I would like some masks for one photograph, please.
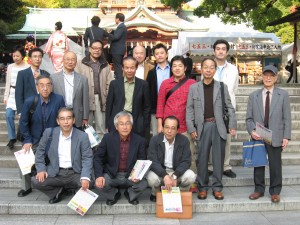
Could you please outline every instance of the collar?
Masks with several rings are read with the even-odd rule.
[[[69,74],[66,73],[64,69],[63,70],[63,74],[69,76],[73,76],[74,78],[74,73],[76,72],[73,71]]]
[[[173,74],[172,78],[172,82],[179,83],[180,82],[184,79],[186,78],[185,74],[182,78],[180,78],[178,82],[175,81],[175,78]]]
[[[214,85],[214,78],[210,84],[206,84],[203,82],[204,87],[210,87]]]
[[[165,68],[161,68],[157,63],[156,68],[156,70],[161,69],[161,70],[170,69],[170,64],[168,63]]]
[[[127,138],[124,140],[122,139],[120,135],[119,134],[120,140],[120,142],[126,142],[126,141],[130,142],[130,135],[131,137],[130,133]]]
[[[66,140],[72,137],[73,127],[72,127],[71,131],[68,137],[65,137],[62,132],[60,129],[60,137]]]
[[[273,94],[274,90],[274,86],[269,90],[265,88],[263,88],[263,94],[267,95],[266,94],[266,92],[269,91],[271,95]]]
[[[163,142],[165,143],[169,143],[168,140],[167,141],[165,134],[164,137]],[[175,141],[176,136],[175,138],[174,136],[174,139],[172,143],[169,145],[174,145]]]
[[[48,98],[48,99],[47,103],[46,100],[45,102],[42,96],[40,96],[40,101],[42,106],[43,103],[48,104],[50,101],[51,92]]]
[[[132,82],[130,83],[128,81],[126,76],[124,76],[124,83],[129,83],[129,84],[134,83],[135,83],[135,76]]]

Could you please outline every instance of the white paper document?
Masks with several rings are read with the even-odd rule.
[[[142,180],[144,176],[149,169],[152,163],[152,161],[148,160],[137,160],[135,164],[133,169],[132,170],[128,179],[130,180],[133,179],[137,179]]]
[[[164,213],[172,213],[170,212],[182,213],[182,203],[180,191],[179,187],[172,187],[172,191],[169,192],[166,188],[166,187],[163,186],[161,187],[162,191],[162,197],[163,203]]]
[[[29,153],[26,153],[25,155],[25,151],[26,150],[22,149],[18,151],[14,152],[14,154],[17,160],[19,166],[23,176],[31,172],[31,169],[32,167],[35,163],[35,157],[31,148],[30,149]]]
[[[87,133],[89,138],[90,143],[92,148],[98,145],[101,141],[100,137],[99,136],[96,132],[93,127],[88,125],[86,128],[85,130],[84,128],[85,133]]]
[[[68,206],[82,216],[86,215],[85,214],[94,202],[98,197],[99,196],[95,193],[89,190],[85,191],[82,189],[80,189],[70,201],[68,204]]]
[[[256,123],[256,132],[264,141],[265,142],[269,144],[271,144],[272,140],[272,130],[269,129],[265,127],[261,124],[257,122]]]

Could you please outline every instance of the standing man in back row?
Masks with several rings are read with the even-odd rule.
[[[228,88],[229,95],[231,99],[232,106],[236,109],[236,97],[235,97],[238,87],[239,75],[237,67],[229,63],[226,59],[228,55],[230,47],[229,43],[225,40],[219,39],[213,45],[215,60],[217,63],[217,69],[214,78],[217,81],[222,82],[226,84]],[[230,144],[231,146],[231,136],[228,132],[225,150],[224,166],[224,170],[223,174],[228,177],[235,178],[236,174],[232,170],[230,163],[231,153]],[[213,174],[212,173],[211,155],[210,157],[209,168],[209,174]]]
[[[127,29],[124,23],[125,18],[124,14],[120,13],[117,13],[115,19],[117,26],[116,30],[111,33],[109,38],[110,44],[110,53],[111,53],[114,66],[115,78],[119,78],[123,77],[122,62],[124,56],[126,52],[126,47]]]

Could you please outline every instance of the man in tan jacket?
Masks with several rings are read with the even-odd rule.
[[[90,53],[89,55],[78,62],[75,70],[88,78],[89,92],[89,107],[90,105],[89,121],[90,125],[94,125],[96,132],[102,137],[105,132],[105,120],[106,100],[109,87],[111,81],[113,77],[108,63],[104,57],[102,53],[103,49],[103,43],[98,40],[90,43],[89,51]]]
[[[145,60],[146,58],[146,50],[143,46],[139,45],[137,46],[135,46],[133,50],[133,58],[135,58],[138,62],[138,67],[136,73],[136,77],[140,78],[141,79],[146,80],[149,71],[155,67],[149,63]]]

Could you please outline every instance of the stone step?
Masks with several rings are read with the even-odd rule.
[[[300,164],[300,153],[296,152],[298,153],[283,152],[282,155],[282,165],[296,165]],[[231,156],[230,165],[235,166],[242,166],[242,154],[231,154]]]
[[[236,112],[236,117],[238,121],[245,121],[246,117],[246,111],[238,111],[240,112]],[[292,121],[296,120],[300,120],[300,113],[296,111],[297,112],[293,111],[295,112],[291,112],[291,119]],[[300,96],[299,99],[300,101]]]
[[[249,140],[250,136],[246,130],[242,130],[244,131],[238,131],[236,137],[234,137],[233,136],[232,141],[240,141],[238,142],[242,141]],[[300,140],[300,130],[292,130],[291,135],[291,140],[298,141],[296,140]]]
[[[248,101],[249,96],[245,96],[237,95],[236,98],[236,102],[237,104],[242,103],[247,103]],[[293,103],[300,103],[300,99],[299,96],[295,95],[294,96],[290,96],[290,102]]]
[[[223,192],[225,197],[223,201],[217,200],[214,199],[210,190],[207,200],[199,200],[196,193],[193,194],[193,212],[248,212],[253,211],[257,212],[266,211],[279,211],[300,210],[300,185],[292,185],[290,186],[284,186],[281,195],[281,202],[277,204],[271,204],[270,196],[266,191],[265,196],[255,201],[248,199],[248,195],[253,192],[253,186],[249,187],[224,187]],[[48,204],[48,197],[36,190],[27,196],[22,198],[17,197],[17,193],[19,189],[5,189],[0,189],[2,194],[0,200],[0,214],[33,215],[75,215],[76,213],[67,206],[72,196],[64,197],[62,201],[56,204]],[[100,196],[91,207],[87,213],[91,215],[115,215],[138,214],[156,214],[156,208],[155,203],[150,202],[149,197],[150,193],[150,189],[147,189],[139,199],[140,204],[134,206],[128,203],[123,194],[117,204],[110,206],[106,205],[103,197]]]
[[[247,108],[247,102],[241,102],[237,104],[236,107],[236,111],[239,112],[244,112],[242,111],[246,112]],[[292,103],[290,104],[292,113],[294,111],[298,111],[299,113],[300,109],[300,103]]]
[[[300,141],[289,141],[288,147],[284,150],[284,152],[295,153],[300,153],[300,147],[299,149],[300,143]],[[243,142],[232,141],[231,144],[231,153],[234,154],[242,154],[243,150]]]
[[[238,175],[234,179],[223,176],[223,185],[227,187],[253,186],[253,179],[253,168],[244,168],[240,166],[235,166],[231,169]],[[16,168],[1,168],[0,173],[0,188],[21,188],[21,180],[19,174],[19,170]],[[287,165],[283,167],[283,185],[300,185],[300,165]],[[269,174],[268,167],[266,167],[266,184],[269,184]]]
[[[246,131],[246,126],[245,119],[237,121],[237,130],[240,131]],[[291,126],[292,124],[292,131],[300,130],[300,120],[293,120]],[[300,112],[298,112],[299,113],[300,115]]]
[[[240,95],[244,96],[246,95],[248,96],[253,92],[257,90],[262,88],[262,85],[239,85],[236,95]],[[298,84],[297,84],[294,86],[282,84],[278,85],[276,85],[276,86],[285,90],[289,93],[290,96],[296,95],[300,95],[300,85]]]

